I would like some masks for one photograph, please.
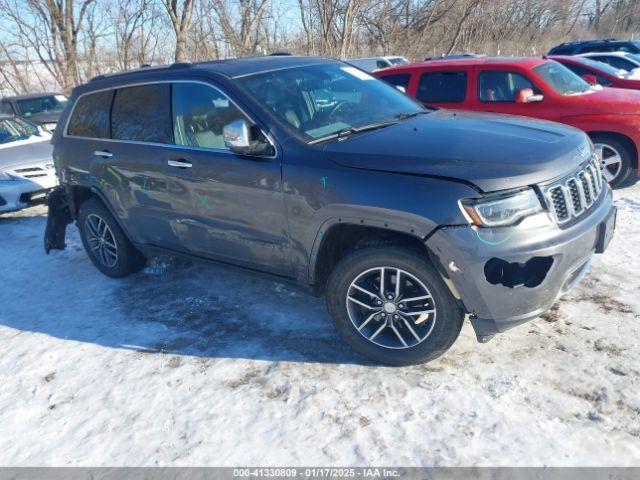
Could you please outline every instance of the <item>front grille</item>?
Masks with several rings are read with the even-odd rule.
[[[577,171],[559,182],[546,187],[545,192],[551,211],[559,224],[563,224],[572,220],[583,214],[592,207],[598,198],[603,186],[603,180],[599,166],[593,158],[589,163],[583,166]]]

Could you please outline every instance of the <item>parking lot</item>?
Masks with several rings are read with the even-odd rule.
[[[0,463],[4,465],[347,465],[632,465],[640,459],[640,251],[640,185],[615,192],[619,212],[617,233],[606,254],[595,258],[590,275],[550,312],[485,344],[478,344],[468,322],[450,352],[427,365],[402,368],[378,367],[354,355],[333,331],[322,301],[273,280],[218,266],[193,264],[172,258],[157,259],[141,273],[120,281],[102,276],[87,259],[74,226],[69,229],[67,250],[46,256],[41,245],[47,209],[39,207],[0,217],[2,238],[0,308],[0,429]]]

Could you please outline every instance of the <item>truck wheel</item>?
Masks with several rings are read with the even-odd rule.
[[[396,366],[423,363],[437,358],[450,348],[458,336],[464,319],[464,314],[442,280],[429,261],[421,253],[414,250],[388,246],[373,246],[357,250],[343,259],[334,269],[328,281],[326,297],[327,305],[334,326],[346,342],[359,353],[378,362]]]
[[[599,134],[592,137],[598,157],[602,171],[603,177],[609,184],[613,188],[618,188],[624,186],[629,178],[633,170],[631,155],[632,155],[627,146],[612,136]]]
[[[78,226],[83,245],[87,254],[95,266],[105,275],[115,278],[124,277],[139,270],[145,266],[146,260],[142,254],[132,246],[111,214],[101,201],[95,198],[90,198],[81,205],[78,216]]]

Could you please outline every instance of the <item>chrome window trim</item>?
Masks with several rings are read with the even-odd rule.
[[[184,149],[205,152],[220,153],[224,153],[235,156],[238,156],[229,149],[220,149],[173,144],[169,144],[143,141],[106,138],[86,137],[68,134],[68,127],[80,99],[86,96],[107,91],[115,91],[119,89],[140,86],[162,84],[173,84],[177,83],[194,84],[200,84],[215,90],[223,95],[244,115],[255,125],[260,125],[253,118],[226,93],[218,87],[210,83],[199,80],[155,80],[122,84],[115,86],[99,89],[92,90],[84,93],[77,97],[68,116],[67,117],[62,135],[63,138],[131,144],[156,146],[184,150]],[[265,132],[261,127],[260,129],[274,150],[274,155],[270,156],[261,156],[247,155],[245,156],[267,159],[273,159],[278,156],[279,150],[275,141],[270,132]],[[172,111],[171,125],[173,133],[173,113]],[[109,122],[111,122],[111,113],[110,111]],[[172,94],[169,100],[172,104]]]

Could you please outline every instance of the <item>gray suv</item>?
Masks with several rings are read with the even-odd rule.
[[[616,213],[609,187],[602,180],[591,143],[583,132],[555,123],[477,113],[425,109],[400,92],[349,64],[318,58],[280,56],[165,66],[99,77],[75,89],[54,136],[54,158],[61,185],[50,197],[45,249],[64,249],[65,226],[75,220],[89,259],[106,275],[119,278],[137,271],[157,252],[173,252],[236,265],[294,280],[325,297],[332,322],[343,338],[358,352],[380,362],[396,365],[424,362],[438,357],[453,344],[467,315],[480,341],[543,313],[587,272],[592,255],[604,251],[613,233]]]

